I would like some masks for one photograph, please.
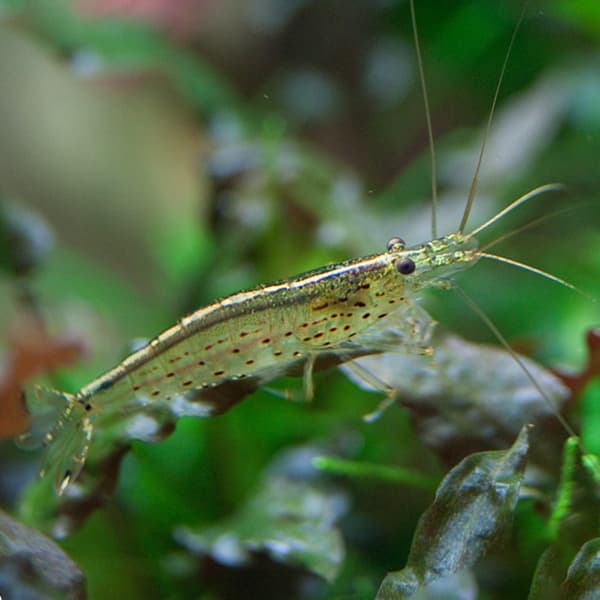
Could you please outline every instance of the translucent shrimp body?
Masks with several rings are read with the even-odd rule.
[[[428,340],[415,339],[414,327],[404,326],[398,317],[415,313],[415,292],[425,287],[446,286],[448,277],[477,259],[475,240],[459,234],[452,234],[408,249],[399,238],[392,239],[384,253],[328,266],[279,282],[234,294],[188,315],[109,371],[82,389],[76,396],[78,402],[94,407],[133,395],[143,395],[151,401],[170,401],[183,394],[197,396],[201,391],[249,379],[261,384],[277,378],[308,358],[319,359],[324,355],[351,356],[390,349],[390,341],[383,348],[379,342],[381,337],[393,337],[395,344],[422,345]]]
[[[476,242],[471,236],[454,233],[408,249],[400,238],[391,238],[384,253],[331,265],[278,282],[228,296],[188,315],[75,394],[38,388],[38,401],[55,406],[63,413],[43,440],[53,448],[47,463],[57,470],[57,488],[62,492],[83,468],[98,419],[115,420],[131,414],[167,410],[178,416],[210,416],[224,411],[260,386],[284,375],[304,375],[305,389],[311,390],[312,371],[342,363],[357,357],[391,350],[413,353],[431,354],[429,343],[434,322],[417,303],[416,293],[425,287],[449,287],[449,278],[453,273],[474,263],[478,257]]]

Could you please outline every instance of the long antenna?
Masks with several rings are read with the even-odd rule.
[[[478,181],[482,163],[494,116],[495,110],[501,87],[505,74],[512,49],[518,32],[524,17],[529,0],[525,0],[521,13],[514,29],[502,67],[494,95],[483,138],[474,175],[471,184],[468,197],[460,224],[458,230],[459,233],[463,233],[467,223],[472,207],[477,190]]]
[[[491,320],[475,302],[458,286],[454,285],[453,287],[466,303],[481,319],[516,362],[543,399],[569,435],[577,439],[580,447],[584,450],[581,441],[569,423],[556,407],[547,394],[542,388],[522,359],[515,351]]]
[[[584,292],[569,282],[547,272],[527,264],[505,257],[484,252],[477,252],[477,256],[484,258],[491,259],[495,261],[507,264],[535,274],[536,274],[549,280],[564,286],[580,294],[590,300],[592,300]]]
[[[430,152],[431,174],[432,200],[431,230],[433,239],[437,237],[437,208],[438,204],[437,195],[437,177],[436,160],[431,118],[428,95],[425,79],[423,64],[419,40],[414,0],[410,0],[410,7],[413,32],[419,75],[424,103]]]
[[[479,250],[483,252],[492,247],[525,231],[534,227],[543,222],[555,217],[575,210],[581,208],[582,204],[566,207],[544,215],[506,233],[501,235],[480,247]]]
[[[494,223],[519,206],[539,195],[549,191],[558,191],[564,189],[564,185],[559,183],[552,183],[539,186],[519,197],[502,210],[469,233],[466,237],[469,238],[473,237],[490,226]]]

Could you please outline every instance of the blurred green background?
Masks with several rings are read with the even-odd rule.
[[[23,317],[34,306],[51,335],[75,340],[86,350],[75,364],[52,372],[51,383],[73,392],[124,356],[133,338],[149,338],[187,312],[229,293],[345,258],[382,251],[392,234],[414,244],[430,237],[430,178],[426,130],[407,1],[348,2],[303,0],[216,1],[0,0],[0,195],[30,257],[27,269],[15,268],[15,244],[5,245],[0,297],[0,329],[7,358]],[[316,376],[316,400],[310,405],[287,402],[261,391],[216,420],[182,420],[170,438],[154,446],[138,444],[124,462],[115,497],[61,544],[87,575],[89,598],[370,598],[387,571],[402,568],[417,517],[431,500],[431,492],[368,480],[339,481],[350,506],[341,525],[347,551],[340,574],[332,583],[260,557],[255,567],[231,568],[192,556],[172,536],[177,525],[211,525],[242,507],[277,451],[303,444],[340,449],[349,457],[405,467],[439,478],[445,469],[414,435],[408,417],[395,407],[373,426],[360,421],[379,399],[355,387],[336,371]],[[591,1],[531,1],[510,58],[480,180],[472,227],[536,185],[559,180],[567,191],[539,198],[506,219],[486,240],[565,207],[574,208],[500,244],[496,251],[566,278],[591,296],[600,297],[600,5]],[[456,229],[469,187],[485,121],[509,40],[522,8],[522,2],[417,0],[417,16],[438,155],[440,234]],[[550,365],[580,367],[585,359],[584,333],[599,323],[598,306],[582,296],[515,269],[482,261],[459,281],[516,347]],[[509,552],[483,576],[481,598],[525,597],[536,556],[524,560]],[[456,295],[440,291],[425,299],[427,308],[444,327],[475,341],[493,341],[491,334]],[[27,479],[35,475],[34,458],[3,442],[0,494],[4,507],[12,511]],[[582,409],[596,424],[592,399]]]

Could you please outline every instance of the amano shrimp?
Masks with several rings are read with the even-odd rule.
[[[451,287],[451,276],[489,255],[480,251],[474,234],[457,232],[408,248],[400,238],[392,238],[383,253],[328,266],[279,282],[234,294],[197,310],[157,336],[146,345],[73,395],[45,388],[37,388],[38,401],[67,406],[44,442],[54,445],[68,444],[70,451],[65,456],[69,465],[59,472],[58,489],[62,492],[83,467],[94,433],[94,420],[103,413],[126,413],[130,410],[166,408],[179,416],[208,416],[222,412],[260,386],[285,375],[303,375],[307,389],[311,388],[312,372],[362,356],[389,351],[428,354],[432,352],[430,342],[434,321],[418,303],[416,297],[420,289]],[[532,191],[514,202],[511,208],[554,186],[550,185]]]
[[[505,261],[544,275],[561,283],[566,282],[526,265],[487,253],[479,248],[477,235],[510,211],[543,192],[558,189],[556,184],[541,186],[525,194],[469,233],[464,232],[476,191],[478,166],[458,231],[439,237],[433,234],[433,240],[408,247],[400,237],[390,239],[382,253],[330,265],[277,282],[227,296],[184,317],[107,372],[73,394],[45,388],[37,388],[35,402],[56,407],[62,413],[42,441],[52,447],[47,470],[56,471],[56,488],[61,494],[79,475],[84,466],[99,419],[107,415],[124,416],[137,412],[169,411],[176,416],[210,416],[224,411],[258,388],[284,375],[303,376],[307,396],[312,396],[312,373],[362,356],[390,351],[432,354],[431,337],[435,321],[418,303],[419,291],[429,288],[451,288],[453,275],[485,258]],[[384,382],[376,382],[378,388],[392,397]],[[479,165],[485,149],[485,141],[481,148]]]

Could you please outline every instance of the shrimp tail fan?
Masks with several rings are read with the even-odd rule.
[[[53,477],[56,492],[61,496],[72,481],[77,479],[85,463],[93,433],[93,426],[85,405],[78,401],[75,395],[54,389],[37,386],[26,397],[28,410],[31,416],[30,430],[16,440],[18,445],[24,448],[46,447],[46,451],[40,471],[40,477]]]

